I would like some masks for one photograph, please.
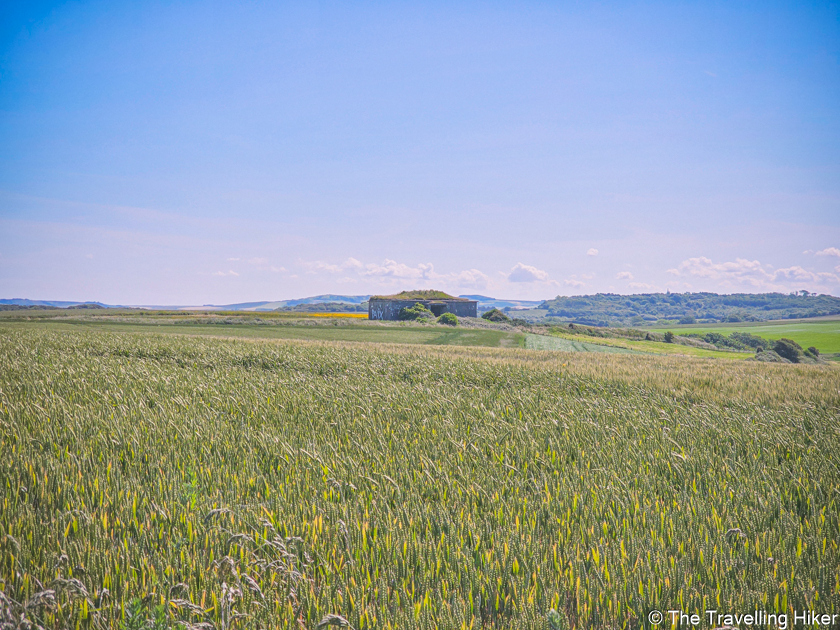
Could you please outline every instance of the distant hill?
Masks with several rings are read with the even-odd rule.
[[[367,305],[370,295],[344,295],[326,294],[297,299],[269,302],[255,302],[226,305],[215,307],[224,310],[237,310],[258,311],[281,310],[336,312],[349,312],[367,310]],[[511,310],[535,308],[542,303],[538,301],[512,300],[499,299],[481,295],[460,295],[459,298],[478,301],[478,313],[486,312],[494,308],[507,308]],[[346,309],[329,306],[334,304],[359,305],[358,309]],[[307,305],[317,305],[316,309],[296,308]],[[441,296],[446,295],[441,293],[438,299],[446,299]]]
[[[479,295],[461,295],[457,297],[478,301],[478,314],[497,308],[518,317],[541,322],[545,318],[597,326],[638,326],[663,320],[667,322],[721,322],[756,321],[801,318],[840,314],[840,297],[799,292],[795,294],[770,293],[758,294],[674,293],[660,293],[629,295],[603,294],[566,297],[561,296],[545,301],[508,300]],[[261,312],[279,310],[306,312],[363,312],[367,310],[369,295],[348,295],[325,294],[295,299],[275,301],[258,301],[223,305],[185,306],[153,306],[157,309],[186,309],[247,311]],[[120,307],[96,302],[35,300],[17,298],[13,299],[0,299],[0,310],[30,308],[116,308]]]
[[[355,296],[347,295],[323,294],[299,299],[287,300],[285,305],[292,306],[299,304],[330,303],[336,303],[359,304],[368,301],[370,295],[359,295]]]
[[[107,308],[110,306],[97,302],[61,301],[34,300],[19,298],[11,299],[0,299],[0,306],[11,306],[35,308]]]
[[[371,296],[341,296],[330,295],[326,296],[316,296],[299,300],[288,300],[274,310],[302,312],[362,312],[368,310],[368,301]],[[477,309],[479,314],[486,312],[494,308],[512,310],[535,308],[542,302],[538,301],[510,300],[499,299],[481,295],[461,295],[456,298],[478,301]],[[435,295],[428,295],[423,292],[405,292],[393,297],[436,299],[453,299],[443,292],[435,292]],[[260,303],[265,305],[253,310],[269,310],[265,307],[270,303]]]
[[[279,307],[274,311],[312,313],[368,313],[368,306],[367,302],[358,304],[335,302],[319,302],[317,303],[304,303]]]
[[[499,299],[481,295],[462,295],[458,297],[474,300],[478,301],[478,312],[480,313],[492,310],[493,308],[509,310],[530,309],[537,308],[541,303],[541,301],[511,300]]]
[[[369,295],[354,296],[326,294],[297,299],[278,301],[260,301],[222,305],[207,304],[200,306],[172,305],[142,305],[143,308],[152,308],[162,310],[181,310],[190,309],[213,310],[250,311],[270,311],[283,307],[310,304],[322,304],[326,303],[359,305],[367,302]],[[34,300],[21,298],[0,299],[0,310],[4,307],[33,308],[127,308],[127,306],[105,304],[100,302]]]
[[[301,305],[314,304],[359,304],[366,303],[370,296],[366,295],[359,295],[355,296],[349,295],[325,294],[296,299],[276,301],[253,302],[223,305],[216,307],[222,310],[265,311],[284,309]]]
[[[840,298],[832,296],[811,294],[804,291],[794,294],[771,293],[757,294],[673,293],[660,293],[629,295],[605,294],[566,297],[560,296],[542,303],[538,308],[547,310],[546,317],[596,326],[619,325],[636,325],[663,320],[675,320],[683,323],[704,322],[734,322],[805,318],[840,314]]]

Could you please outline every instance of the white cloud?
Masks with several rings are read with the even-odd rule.
[[[819,280],[820,274],[808,271],[799,266],[794,266],[789,268],[776,270],[773,274],[773,280],[804,282]]]
[[[286,271],[285,267],[279,267],[271,266],[269,267],[270,271],[271,271],[275,273],[284,272]]]
[[[322,261],[307,262],[301,261],[301,265],[307,269],[309,273],[327,272],[328,273],[343,273],[348,270],[355,270],[365,267],[361,262],[351,257],[340,264],[332,264]]]
[[[476,269],[469,269],[452,275],[452,280],[457,286],[466,288],[479,289],[484,289],[487,287],[489,278],[482,272]]]
[[[239,274],[232,270],[226,271],[228,272],[220,271],[215,272],[211,275],[224,277],[227,276],[235,276],[233,277],[239,276]]]
[[[587,251],[587,255],[590,256],[597,256],[599,252],[599,250],[595,248],[591,248]]]
[[[629,282],[628,287],[632,289],[649,290],[656,290],[657,286],[646,283],[634,282]]]
[[[822,284],[829,283],[840,283],[840,278],[836,274],[825,272],[812,272],[798,266],[794,266],[789,268],[779,269],[774,272],[774,279],[779,280],[796,280],[802,282],[806,282]]]
[[[725,277],[749,281],[754,278],[765,278],[768,274],[763,269],[759,261],[750,261],[738,258],[735,262],[715,263],[710,259],[705,257],[689,258],[681,263],[676,269],[669,269],[668,273],[675,275],[689,275],[715,279]]]
[[[430,263],[421,263],[414,267],[388,259],[385,260],[380,264],[371,263],[364,265],[354,259],[348,259],[352,263],[359,274],[363,276],[387,278],[416,280],[431,279],[440,275],[434,272],[434,266]]]
[[[486,288],[489,278],[477,268],[443,274],[436,272],[432,263],[420,263],[415,266],[410,266],[387,258],[381,263],[364,263],[351,257],[339,264],[332,264],[324,261],[300,262],[309,274],[326,273],[340,275],[343,283],[354,282],[353,275],[363,279],[377,280],[391,284],[399,282],[412,282],[418,285],[427,285],[432,282],[455,287],[478,289]]]
[[[816,252],[815,256],[829,256],[840,257],[840,249],[834,247],[830,247]]]
[[[832,273],[809,271],[799,266],[795,266],[774,270],[756,260],[737,259],[733,262],[714,263],[711,259],[704,257],[686,259],[676,269],[669,269],[668,273],[678,276],[691,276],[716,281],[724,286],[738,286],[771,291],[782,291],[802,288],[803,283],[810,286],[840,282],[840,277]]]
[[[627,271],[622,271],[624,272],[620,272],[616,275],[616,279],[631,280],[633,280],[633,276],[631,272]]]
[[[573,287],[577,288],[586,286],[584,282],[572,278],[563,281],[564,285]]]
[[[545,271],[529,265],[526,265],[520,262],[513,267],[507,277],[510,282],[551,282],[549,274]]]

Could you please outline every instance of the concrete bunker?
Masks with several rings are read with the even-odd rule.
[[[401,309],[411,307],[420,302],[437,317],[445,313],[452,313],[459,317],[477,317],[477,301],[464,298],[453,297],[441,291],[427,290],[416,290],[414,291],[404,291],[398,294],[387,296],[372,296],[369,300],[369,319],[376,320],[398,320]]]

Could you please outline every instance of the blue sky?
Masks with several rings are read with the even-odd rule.
[[[423,287],[525,299],[598,292],[800,290],[840,295],[840,3],[722,3],[264,2],[30,2],[0,10],[0,296],[142,304],[194,304],[283,299],[328,292],[358,294]]]

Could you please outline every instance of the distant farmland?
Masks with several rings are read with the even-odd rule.
[[[674,325],[667,327],[652,329],[661,332],[671,330],[677,334],[714,332],[726,334],[737,331],[744,331],[768,339],[789,338],[798,343],[804,348],[814,346],[824,353],[840,353],[840,316],[813,319],[788,321],[748,322],[729,324]]]

